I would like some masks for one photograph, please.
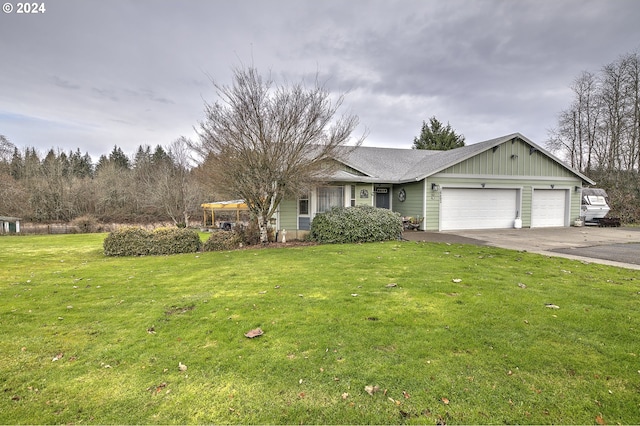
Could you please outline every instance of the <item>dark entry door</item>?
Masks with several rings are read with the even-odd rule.
[[[381,190],[380,192],[376,192],[376,206],[377,208],[381,208],[390,209],[390,191],[382,192]]]

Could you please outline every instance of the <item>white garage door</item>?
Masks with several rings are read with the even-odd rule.
[[[532,218],[531,227],[565,227],[567,190],[539,190],[537,189],[533,191],[532,210]]]
[[[441,209],[440,230],[477,229],[512,228],[517,214],[518,205],[517,200],[517,189],[477,189],[443,188],[441,195]]]

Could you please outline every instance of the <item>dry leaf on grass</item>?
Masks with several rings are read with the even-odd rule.
[[[373,396],[373,394],[380,390],[379,386],[376,385],[374,386],[369,385],[364,387],[365,390],[368,394]]]
[[[441,399],[444,404],[447,405],[448,405],[450,401],[447,399],[449,398],[443,397]]]
[[[265,333],[260,329],[262,328],[258,328],[251,330],[244,334],[245,336],[249,338],[254,338],[262,335]]]
[[[606,425],[606,423],[602,416],[598,415],[595,419],[597,424],[600,425]]]
[[[147,388],[147,391],[158,393],[168,386],[166,382],[163,382],[163,383]]]
[[[394,398],[388,397],[388,400],[393,403],[399,406],[400,405],[402,404],[401,401],[397,400],[392,399]]]

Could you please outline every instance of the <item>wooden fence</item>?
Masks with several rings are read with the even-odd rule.
[[[42,235],[47,234],[71,234],[82,233],[83,231],[80,227],[67,223],[42,224],[36,223],[21,223],[20,234],[38,234]],[[176,225],[169,223],[139,224],[117,224],[97,224],[91,232],[110,232],[121,227],[130,226],[142,227],[148,230],[152,230],[161,227],[171,227]]]

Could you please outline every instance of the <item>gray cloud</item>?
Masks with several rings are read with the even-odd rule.
[[[346,1],[250,0],[239,2],[215,1],[141,0],[135,1],[59,0],[47,4],[47,13],[39,16],[0,15],[0,57],[5,65],[0,75],[0,132],[19,146],[78,148],[95,156],[110,151],[114,144],[133,149],[139,144],[167,144],[181,135],[194,138],[193,126],[202,118],[204,100],[213,101],[216,93],[209,79],[229,84],[231,66],[253,64],[276,79],[313,82],[316,76],[332,91],[348,93],[344,106],[361,117],[362,129],[369,128],[367,145],[409,147],[423,120],[435,115],[465,135],[470,143],[517,131],[543,144],[547,129],[554,126],[556,114],[572,100],[568,87],[581,70],[595,71],[625,53],[640,49],[640,1],[562,0],[551,1],[451,0]]]

